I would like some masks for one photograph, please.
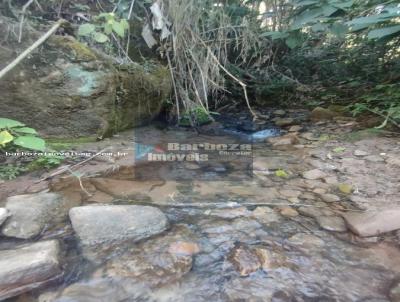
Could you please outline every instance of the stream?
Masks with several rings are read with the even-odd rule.
[[[51,190],[71,199],[80,199],[81,205],[144,205],[158,208],[168,219],[166,230],[138,241],[124,240],[105,242],[86,253],[82,247],[71,224],[67,221],[45,230],[32,241],[58,239],[62,247],[62,278],[8,301],[106,302],[129,301],[193,302],[206,301],[271,301],[275,302],[330,301],[382,302],[391,301],[390,291],[400,274],[400,252],[396,232],[383,236],[358,237],[347,229],[341,213],[361,210],[348,194],[338,191],[337,184],[343,182],[350,183],[372,203],[373,198],[386,196],[399,197],[396,187],[399,166],[392,166],[394,170],[386,175],[375,174],[378,191],[374,194],[368,191],[371,180],[363,167],[385,170],[389,158],[398,157],[399,147],[396,138],[374,138],[375,144],[368,137],[352,141],[336,140],[333,136],[339,125],[332,123],[313,125],[295,135],[295,143],[283,144],[277,143],[287,131],[282,132],[276,128],[267,128],[251,132],[236,130],[194,132],[180,129],[161,130],[153,127],[146,127],[123,133],[110,140],[82,147],[96,151],[112,145],[113,151],[130,154],[116,159],[96,158],[80,168],[79,173],[86,176],[82,184],[91,196],[84,195],[69,175],[52,182]],[[133,147],[132,137],[150,146],[157,145],[162,152],[168,143],[246,144],[252,142],[251,168],[247,168],[248,160],[240,157],[176,162],[141,162],[147,153],[138,157],[137,148]],[[371,154],[386,154],[385,161],[371,161],[353,157],[353,150],[361,148]],[[9,248],[22,242],[1,237],[1,248]],[[320,177],[305,177],[303,171],[318,169],[325,173]],[[310,133],[317,137],[321,133],[331,133],[331,140],[311,139]],[[331,150],[343,145],[347,150],[339,154]],[[133,166],[130,162],[135,151],[139,164]],[[99,216],[98,220],[107,227],[110,222]],[[276,171],[284,171],[288,175],[280,178]],[[110,172],[110,167],[119,167]]]

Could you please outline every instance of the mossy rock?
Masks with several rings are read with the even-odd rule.
[[[119,131],[149,123],[160,111],[163,101],[168,98],[171,90],[170,74],[166,68],[156,63],[131,64],[122,70],[104,55],[71,37],[65,36],[53,36],[28,58],[24,60],[0,81],[1,116],[17,120],[38,130],[41,136],[48,138],[69,138],[88,137],[92,139],[109,136]],[[0,49],[0,64],[4,65],[13,59],[13,54],[8,52],[4,49]],[[15,43],[15,51],[18,52],[30,46],[29,41],[24,41],[20,44]],[[43,33],[35,33],[39,36]]]

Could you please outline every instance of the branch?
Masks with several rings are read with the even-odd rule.
[[[61,19],[55,23],[50,29],[48,32],[47,32],[41,37],[38,40],[22,53],[8,65],[0,71],[0,79],[3,77],[10,71],[15,67],[34,50],[47,40],[52,34],[56,32],[58,28],[67,22],[67,21]]]

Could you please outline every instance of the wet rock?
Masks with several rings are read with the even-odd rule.
[[[356,156],[360,157],[367,156],[368,154],[368,152],[360,150],[355,150],[353,154]]]
[[[350,198],[351,202],[358,208],[362,210],[365,210],[369,207],[368,206],[369,203],[367,199],[361,196],[357,195],[351,195]]]
[[[396,281],[392,286],[389,292],[389,296],[391,300],[391,302],[400,302],[400,281]]]
[[[279,221],[281,219],[279,215],[272,209],[268,207],[257,207],[252,213],[255,218],[260,222],[264,224],[268,224]]]
[[[323,240],[316,236],[311,234],[302,233],[298,233],[289,238],[288,241],[292,244],[299,246],[302,246],[307,249],[315,247],[321,247],[325,245],[325,243]]]
[[[324,172],[318,169],[314,169],[309,171],[303,172],[302,176],[306,179],[312,180],[321,179],[327,176]]]
[[[134,301],[152,301],[149,290],[138,284],[134,284],[131,280],[127,279],[99,278],[94,279],[73,284],[67,287],[60,293],[56,293],[50,296],[48,300],[44,300],[46,297],[39,296],[43,299],[38,302],[109,302]]]
[[[169,253],[174,255],[181,256],[191,256],[196,254],[200,252],[200,249],[197,243],[190,242],[178,241],[180,242],[175,242],[171,244],[168,250]]]
[[[240,246],[233,249],[228,256],[228,260],[234,267],[237,272],[242,276],[247,276],[257,271],[261,266],[261,262],[256,252],[248,247],[244,246]]]
[[[338,202],[340,201],[340,197],[336,196],[338,195],[330,194],[321,194],[320,196],[323,201],[329,203]]]
[[[322,228],[325,230],[335,232],[346,232],[347,228],[344,221],[341,217],[333,216],[319,216],[315,218],[317,222],[320,226]]]
[[[0,208],[0,227],[10,215],[9,211],[5,208]]]
[[[316,137],[314,133],[308,132],[302,134],[299,136],[307,140],[314,141],[319,141],[319,137]]]
[[[44,286],[62,276],[62,272],[60,267],[59,258],[60,247],[57,241],[46,241],[25,245],[12,250],[4,250],[0,251],[0,300],[15,296],[28,291]]]
[[[297,132],[302,130],[303,128],[302,126],[298,125],[294,125],[290,127],[288,131],[291,132]]]
[[[286,111],[282,110],[275,110],[273,113],[274,115],[279,116],[284,116],[286,113]]]
[[[283,127],[292,125],[295,122],[294,119],[290,118],[276,118],[275,121],[275,125],[279,127]]]
[[[326,177],[322,180],[324,180],[326,184],[337,184],[338,182],[338,180],[336,176],[329,176],[331,177]]]
[[[274,146],[282,146],[291,145],[299,143],[299,141],[297,137],[293,134],[289,134],[282,136],[278,137],[268,138],[268,140],[266,140]]]
[[[290,207],[282,207],[280,210],[280,214],[285,217],[291,218],[293,217],[297,217],[299,214],[296,210]]]
[[[69,209],[77,205],[76,203],[67,199],[56,193],[38,193],[36,194],[22,195],[12,196],[7,199],[6,207],[11,216],[4,224],[2,230],[2,234],[9,237],[14,237],[22,239],[27,239],[32,238],[38,235],[46,228],[50,228],[56,226],[57,224],[67,220]]]
[[[373,211],[362,213],[348,213],[342,214],[350,230],[354,233],[362,237],[366,237],[375,236],[400,229],[400,208],[396,208]]]
[[[309,207],[303,206],[298,208],[298,212],[302,215],[307,217],[316,218],[320,216],[330,216],[334,214],[330,209],[324,208],[320,208],[311,206]]]
[[[301,191],[289,189],[284,189],[286,190],[279,190],[279,193],[283,196],[289,198],[295,197],[295,198],[300,196],[301,195]]]
[[[107,276],[114,278],[126,278],[133,279],[135,284],[139,282],[149,286],[153,287],[175,282],[181,278],[191,270],[193,261],[193,256],[199,252],[200,248],[193,240],[197,240],[194,234],[185,226],[179,225],[164,236],[159,236],[151,240],[146,241],[130,248],[126,253],[109,261],[106,265],[104,269],[101,269],[94,275]]]
[[[241,208],[229,209],[219,209],[213,210],[208,213],[208,215],[218,217],[225,219],[233,219],[239,217],[249,217],[253,214],[251,212],[244,207],[239,207]]]
[[[93,206],[76,207],[71,209],[69,214],[73,228],[79,238],[87,258],[94,260],[95,256],[90,252],[95,252],[98,247],[106,248],[126,241],[135,242],[163,232],[168,227],[168,221],[165,215],[157,208],[147,206],[125,205],[108,205],[106,206],[97,205]]]
[[[315,188],[313,191],[313,193],[321,195],[326,194],[326,189],[320,188]]]
[[[328,109],[326,109],[321,107],[317,107],[311,112],[310,117],[310,119],[314,122],[316,122],[326,120],[332,120],[335,116],[339,115],[338,114]]]
[[[364,159],[370,162],[384,162],[384,160],[381,156],[375,155],[372,155],[364,157]]]

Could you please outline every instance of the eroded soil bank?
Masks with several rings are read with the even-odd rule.
[[[359,123],[351,118],[338,116],[323,117],[312,114],[313,122],[308,121],[309,112],[272,110],[260,119],[255,129],[238,129],[229,132],[216,122],[197,132],[179,129],[144,128],[148,136],[159,142],[168,142],[179,136],[184,138],[199,137],[208,142],[221,142],[269,129],[271,120],[281,127],[279,136],[259,139],[254,144],[252,178],[234,167],[238,162],[215,166],[209,180],[198,179],[195,173],[211,168],[202,162],[184,162],[166,170],[148,167],[150,173],[162,173],[146,181],[136,181],[133,162],[135,129],[108,140],[77,146],[76,150],[97,152],[107,147],[114,152],[130,155],[117,157],[97,156],[73,172],[53,176],[55,171],[24,176],[1,185],[2,228],[0,240],[0,298],[14,297],[10,301],[281,301],[400,301],[400,252],[399,248],[400,228],[400,138],[392,133],[359,129]],[[238,110],[235,119],[245,126],[247,117]],[[183,174],[187,180],[172,180],[167,178],[172,173]],[[226,181],[212,179],[213,175],[221,175]]]

